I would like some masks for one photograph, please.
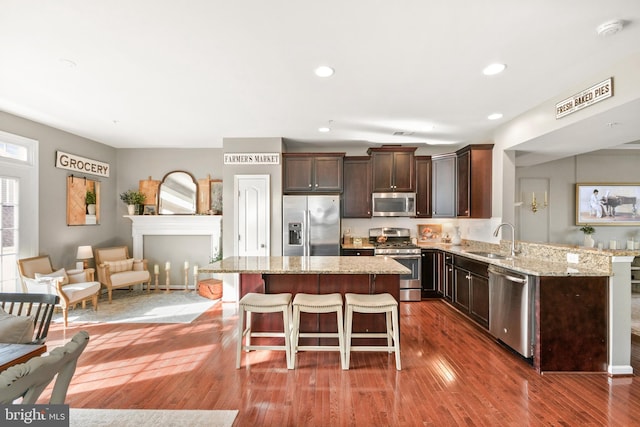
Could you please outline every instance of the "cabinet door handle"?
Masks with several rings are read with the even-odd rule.
[[[315,186],[316,187],[318,187],[320,185],[316,183]]]
[[[312,184],[309,184],[308,187],[311,188],[312,186]]]

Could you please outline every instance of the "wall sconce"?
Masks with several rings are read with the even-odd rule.
[[[530,207],[533,213],[535,213],[539,210],[548,207],[548,200],[547,193],[545,190],[544,195],[544,200],[543,204],[539,204],[536,198],[535,192],[532,193],[532,201],[530,205]]]
[[[87,269],[88,267],[88,260],[93,258],[92,246],[79,246],[77,250],[76,260],[82,260],[82,265],[83,269]]]

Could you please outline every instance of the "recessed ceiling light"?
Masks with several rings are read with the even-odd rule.
[[[329,77],[333,75],[334,73],[334,69],[328,66],[320,66],[315,69],[315,74],[319,77]]]
[[[325,132],[330,132],[331,129],[328,127],[319,127],[318,130],[318,132],[327,133]]]
[[[502,72],[506,69],[506,65],[501,63],[495,63],[489,65],[483,69],[483,74],[486,75],[494,75],[498,74]]]
[[[494,113],[486,117],[490,120],[495,120],[499,119],[503,117],[503,114],[501,113]]]

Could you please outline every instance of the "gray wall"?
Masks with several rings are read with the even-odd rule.
[[[282,227],[281,221],[282,215],[282,164],[276,165],[228,165],[224,167],[223,192],[223,201],[224,205],[223,216],[223,257],[234,255],[235,236],[233,231],[235,215],[233,203],[234,199],[234,175],[270,175],[271,209],[271,220],[270,249],[273,256],[281,255],[282,251],[281,231]],[[283,149],[282,138],[224,138],[223,143],[223,149],[225,153],[244,153],[248,152],[275,153],[281,153]]]
[[[548,242],[581,245],[583,241],[583,234],[575,224],[575,183],[640,183],[640,152],[636,150],[603,150],[585,154],[525,168],[521,167],[516,168],[516,181],[525,178],[549,178],[549,208],[535,213],[539,217],[544,216],[548,219],[549,234]],[[627,239],[633,237],[635,241],[640,241],[640,226],[595,226],[596,232],[593,237],[598,242],[603,242],[606,249],[610,240],[617,240],[619,245],[624,245]],[[537,226],[541,236],[545,233],[542,229],[543,225],[537,225],[531,222],[520,223],[518,228]],[[525,205],[518,209],[528,209]]]
[[[117,156],[119,171],[116,197],[117,203],[117,229],[116,238],[119,243],[127,245],[131,255],[132,251],[131,221],[123,216],[127,214],[127,207],[119,198],[120,193],[130,189],[138,189],[140,180],[152,179],[161,180],[169,172],[179,170],[189,172],[196,180],[206,178],[223,179],[222,158],[222,149],[216,148],[206,149],[154,148],[152,149],[118,149]],[[173,267],[171,271],[171,283],[176,285],[184,283],[184,273],[181,265],[186,259],[191,265],[208,265],[210,248],[209,239],[204,236],[146,236],[144,240],[144,254],[149,263],[149,270],[153,273],[153,265],[159,264],[162,272],[160,276],[161,283],[164,287],[164,266],[166,261],[170,261]],[[193,287],[193,276],[190,268],[188,279],[191,287]]]
[[[115,194],[118,171],[115,148],[25,119],[0,112],[0,129],[4,131],[39,141],[39,243],[38,254],[49,254],[55,267],[74,267],[76,251],[79,245],[103,246],[113,241],[117,231]],[[84,176],[101,182],[101,225],[67,226],[66,215],[66,177],[73,172],[55,167],[55,155],[58,150],[110,164],[111,171],[109,178],[72,173],[76,176]]]

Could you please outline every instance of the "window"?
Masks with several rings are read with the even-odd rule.
[[[38,190],[37,141],[0,131],[0,292],[13,292],[20,291],[20,284],[17,269],[17,259],[37,255],[38,251]]]
[[[19,205],[18,201],[19,185],[19,181],[14,178],[0,177],[0,288],[1,292],[14,291],[16,280],[16,266],[18,250],[18,225]]]

